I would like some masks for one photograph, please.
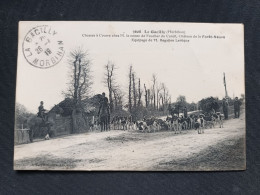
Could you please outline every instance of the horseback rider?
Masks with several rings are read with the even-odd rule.
[[[45,121],[46,118],[46,114],[45,113],[46,109],[45,111],[43,104],[45,103],[42,101],[40,103],[40,107],[39,105],[38,110],[37,116],[41,118],[42,118],[42,119],[45,123],[46,119]]]
[[[108,99],[109,98],[105,97],[105,93],[103,91],[102,95],[102,99],[101,100],[99,109],[98,114],[100,120],[101,126],[101,131],[102,131],[108,130],[108,125],[110,118],[110,113],[109,108]]]
[[[42,119],[42,121],[41,122],[37,124],[38,128],[39,128],[44,131],[44,128],[46,128],[46,132],[47,130],[44,140],[45,138],[45,140],[50,138],[50,135],[51,123],[48,122],[48,117],[46,111],[48,111],[44,109],[44,104],[43,106],[44,102],[42,100],[39,107],[38,108],[37,118],[38,117]],[[30,130],[31,136],[30,134],[31,143],[33,140],[33,129]]]

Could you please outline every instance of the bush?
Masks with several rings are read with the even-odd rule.
[[[220,109],[220,104],[218,98],[210,97],[203,99],[199,101],[199,103],[200,109],[204,112],[208,113],[212,111],[214,109],[215,111],[219,111]]]

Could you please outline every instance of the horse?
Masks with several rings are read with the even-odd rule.
[[[103,97],[102,101],[100,103],[99,112],[98,112],[100,124],[101,126],[101,132],[104,131],[105,131],[109,130],[110,118],[110,114],[109,110],[108,99],[105,97]]]
[[[35,115],[30,117],[27,121],[29,128],[29,133],[30,141],[33,142],[33,138],[36,137],[40,137],[44,136],[44,139],[48,139],[50,138],[51,128],[53,125],[53,121],[48,121],[48,113],[45,118],[45,119],[39,117]]]

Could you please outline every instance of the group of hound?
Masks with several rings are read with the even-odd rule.
[[[208,115],[201,114],[197,115],[192,114],[186,118],[181,117],[175,120],[178,120],[178,122],[174,122],[171,124],[175,124],[174,128],[175,128],[180,132],[181,130],[186,129],[194,129],[198,131],[198,134],[204,133],[204,129],[215,128],[215,126],[219,126],[219,128],[223,128],[223,121],[224,115],[219,112],[216,113]],[[173,130],[177,131],[175,129]]]
[[[118,130],[137,130],[144,133],[157,132],[162,130],[166,130],[173,131],[177,134],[182,132],[182,130],[189,130],[194,129],[198,131],[198,134],[204,133],[204,129],[213,128],[216,126],[223,128],[223,115],[219,112],[209,115],[200,114],[198,115],[192,114],[186,117],[186,118],[181,115],[179,118],[177,115],[167,116],[166,119],[162,119],[154,117],[148,118],[144,118],[143,120],[133,121],[131,117],[127,117],[117,116],[113,117],[109,125],[109,129]],[[100,130],[100,126],[96,120],[90,126],[90,131],[96,130]]]

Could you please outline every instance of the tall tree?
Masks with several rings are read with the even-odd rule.
[[[17,102],[16,101],[15,110],[15,124],[17,128],[27,128],[27,119],[32,116],[34,116],[34,114],[33,114],[26,109],[25,106]]]
[[[70,73],[69,71],[70,79],[70,80],[68,84],[68,88],[67,92],[65,92],[66,97],[72,98],[73,99],[72,120],[73,118],[72,132],[74,132],[78,129],[76,122],[76,112],[79,111],[82,113],[84,110],[84,106],[82,103],[82,99],[87,98],[89,95],[91,91],[92,79],[92,77],[90,73],[90,67],[91,63],[88,57],[88,53],[82,49],[78,48],[70,52],[69,57]]]
[[[141,99],[142,95],[141,88],[141,82],[139,77],[138,86],[138,107],[142,106],[141,105]]]
[[[130,65],[129,72],[129,86],[128,101],[128,107],[130,114],[132,110],[132,65]]]
[[[148,98],[148,106],[151,105],[153,105],[153,96],[151,92],[151,89],[149,89],[147,90]]]
[[[166,106],[168,103],[168,99],[169,99],[168,95],[168,91],[165,84],[163,83],[161,83],[161,92],[160,96],[162,104],[163,111],[165,112],[166,110]]]
[[[113,91],[115,87],[116,83],[115,85],[114,75],[113,72],[114,74],[115,65],[112,63],[108,61],[108,62],[105,66],[106,71],[105,74],[105,81],[108,89],[109,95],[110,112],[112,113],[114,109],[113,95]]]
[[[123,93],[120,89],[118,85],[117,87],[114,87],[113,89],[114,103],[115,109],[120,109],[118,108],[122,109],[123,99],[124,94]]]
[[[136,89],[135,76],[135,75],[136,74],[132,73],[133,88],[133,96],[134,108],[136,108],[137,104],[137,100]]]
[[[183,95],[179,95],[177,98],[176,102],[179,110],[183,110],[187,103],[186,101],[186,97]]]
[[[152,76],[152,89],[153,103],[154,109],[156,109],[156,91],[155,90],[157,89],[155,89],[157,81],[157,77],[154,73]]]
[[[157,85],[156,88],[156,99],[157,97],[156,106],[157,110],[159,110],[159,105],[160,107],[159,103],[160,105],[160,97],[161,85]]]
[[[144,85],[145,96],[144,94],[145,98],[145,104],[146,108],[147,108],[149,104],[149,100],[148,97],[149,99],[148,95],[148,91],[145,84]]]

